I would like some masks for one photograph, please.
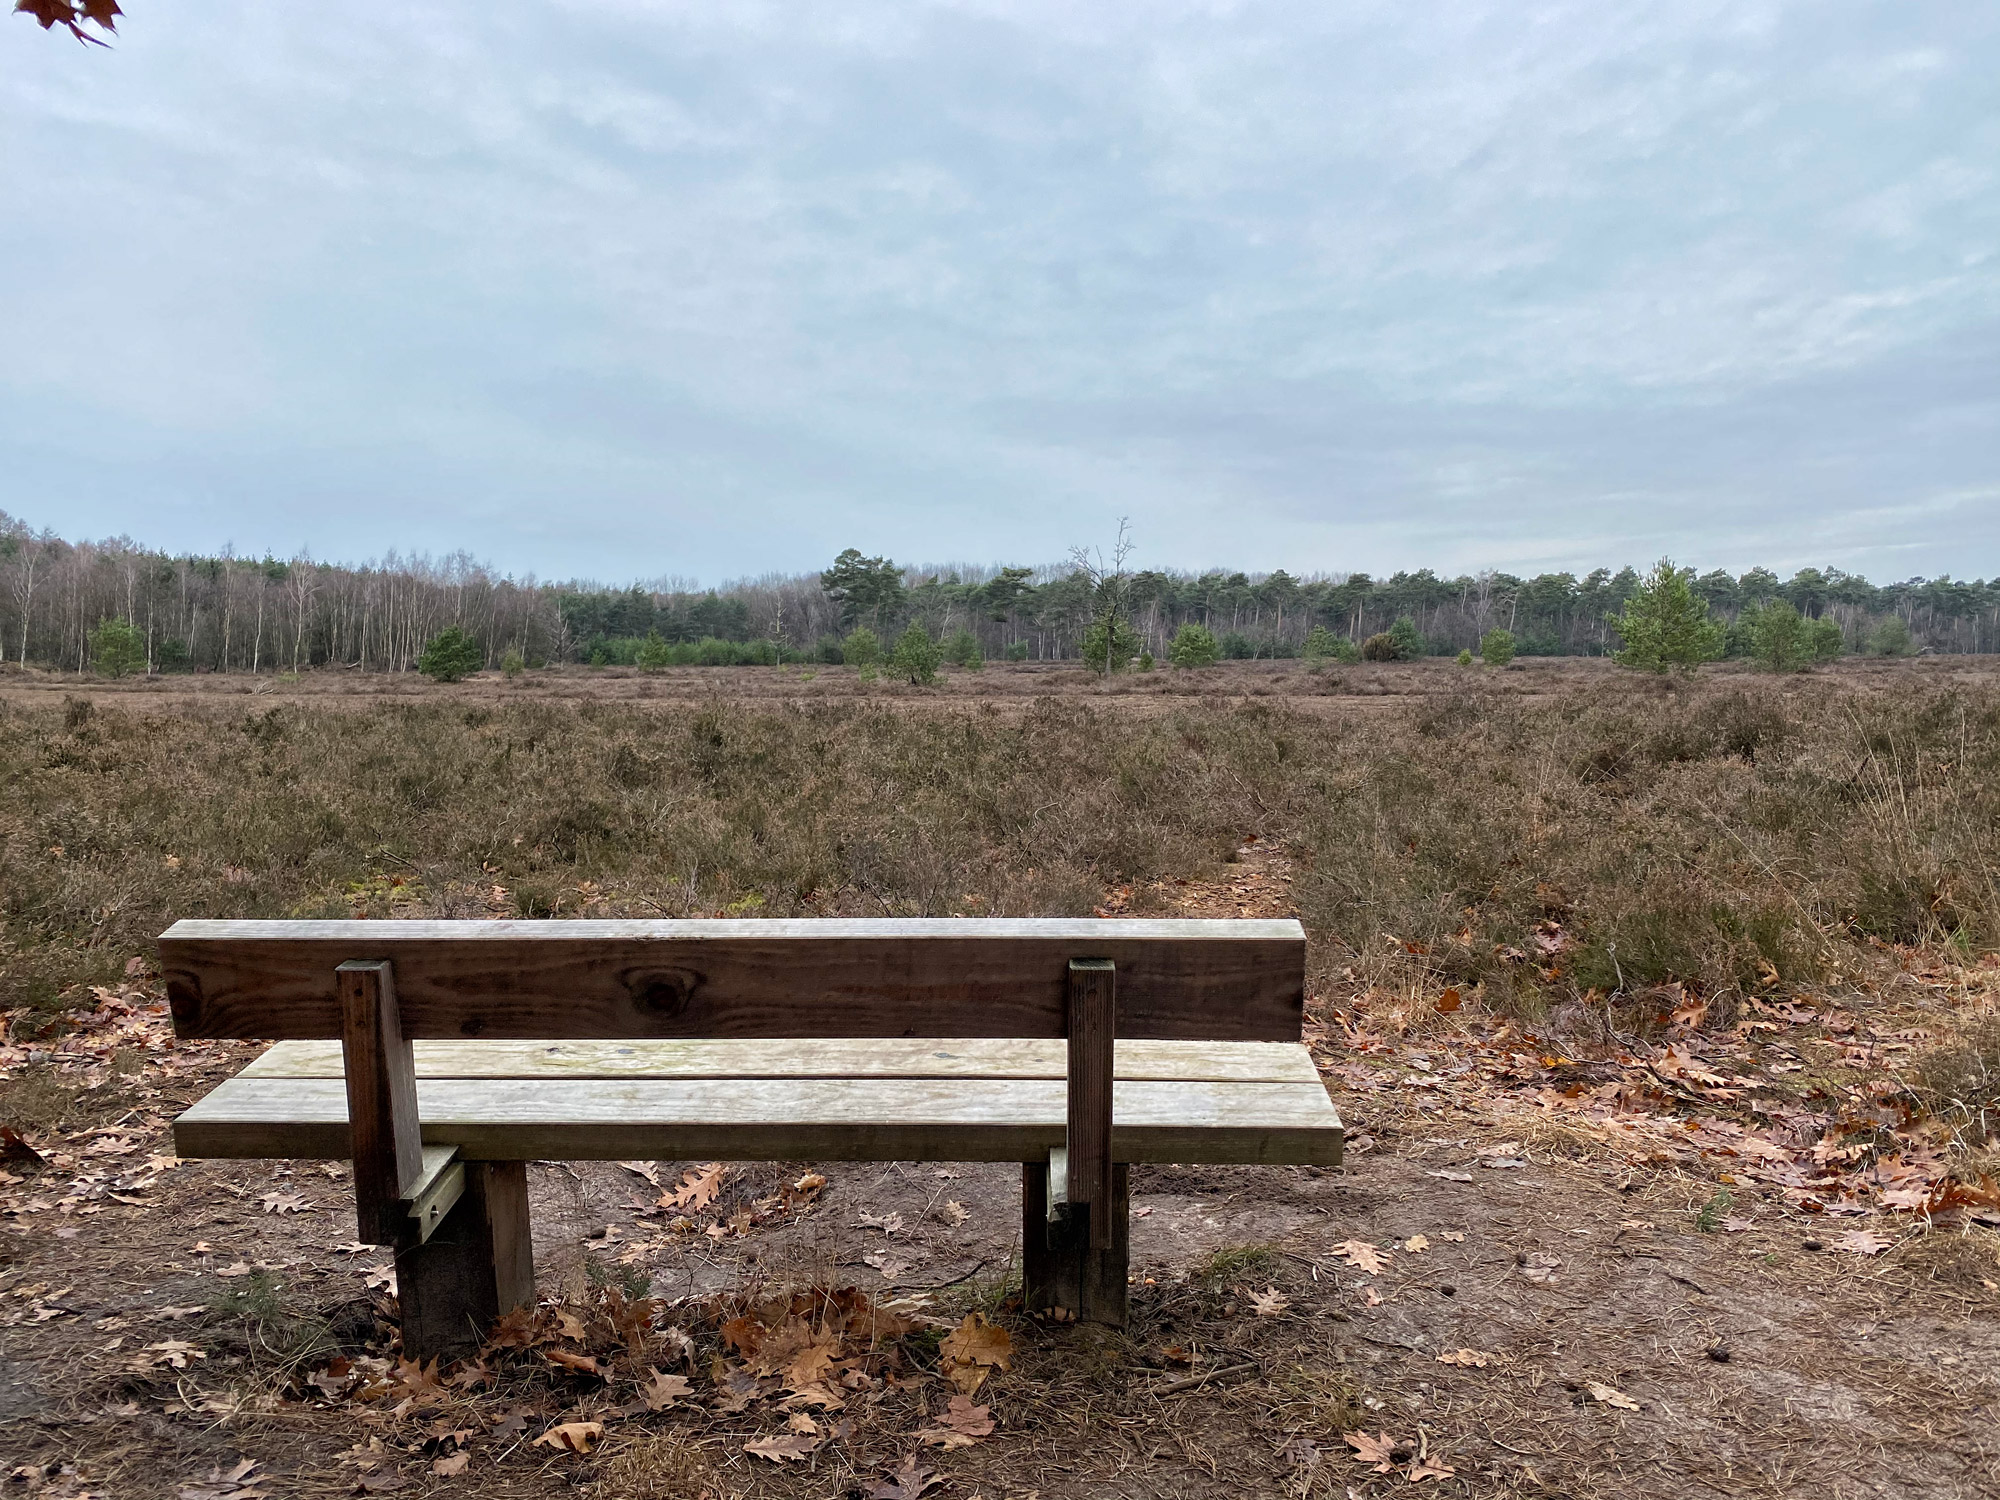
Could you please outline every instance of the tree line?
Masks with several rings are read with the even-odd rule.
[[[344,565],[297,558],[171,555],[126,540],[70,541],[0,513],[0,662],[87,670],[112,623],[136,670],[285,672],[330,665],[388,672],[415,670],[426,647],[447,627],[463,632],[483,668],[565,662],[645,666],[846,660],[856,631],[865,631],[885,660],[915,625],[949,660],[1170,661],[1184,627],[1195,627],[1219,659],[1358,655],[1372,641],[1388,636],[1401,656],[1477,651],[1498,630],[1520,655],[1599,655],[1623,649],[1618,623],[1645,581],[1634,568],[1518,577],[1497,571],[1446,578],[1428,569],[1391,575],[1193,572],[1096,568],[1080,553],[1063,565],[925,571],[849,548],[816,575],[769,576],[704,590],[675,579],[616,588],[500,576],[465,553]],[[1754,656],[1756,622],[1781,604],[1817,631],[1817,651],[2000,651],[2000,582],[1917,578],[1881,586],[1837,569],[1802,568],[1787,579],[1761,567],[1744,573],[1676,571],[1716,625],[1721,655]]]

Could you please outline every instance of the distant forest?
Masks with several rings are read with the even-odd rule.
[[[171,556],[125,540],[73,543],[0,514],[0,661],[81,670],[91,663],[90,635],[107,620],[126,620],[143,639],[147,670],[277,672],[333,665],[380,671],[409,671],[436,632],[456,625],[476,640],[490,667],[513,654],[527,664],[660,661],[718,664],[841,659],[841,641],[862,626],[885,638],[915,622],[939,638],[969,629],[988,659],[1076,660],[1105,585],[1077,565],[926,571],[849,551],[816,575],[759,578],[705,590],[682,586],[611,588],[498,576],[466,554],[335,565],[299,557]],[[1513,632],[1521,655],[1600,655],[1618,648],[1611,624],[1640,579],[1632,567],[1521,578],[1495,571],[1446,579],[1427,569],[1391,575],[1133,571],[1116,580],[1124,611],[1145,649],[1159,656],[1184,622],[1212,629],[1226,658],[1295,657],[1315,625],[1358,643],[1406,618],[1431,654],[1454,654],[1496,627]],[[1906,637],[1880,627],[1892,618],[1906,625],[1912,648],[1956,653],[2000,651],[2000,582],[1918,578],[1880,585],[1836,569],[1802,569],[1786,579],[1759,567],[1739,576],[1713,570],[1693,583],[1725,625],[1775,599],[1838,624],[1850,652]]]

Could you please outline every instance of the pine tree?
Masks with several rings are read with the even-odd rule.
[[[143,670],[146,665],[146,652],[143,638],[129,621],[121,618],[104,620],[89,633],[88,644],[94,669],[100,675],[115,678]]]
[[[1629,597],[1624,612],[1608,619],[1625,644],[1615,657],[1620,664],[1661,674],[1672,668],[1691,674],[1701,662],[1718,659],[1723,653],[1724,631],[1711,617],[1708,604],[1692,590],[1693,569],[1678,569],[1669,558],[1662,558]]]
[[[935,681],[938,667],[942,660],[942,653],[938,645],[921,625],[912,623],[897,640],[888,662],[889,671],[915,685],[927,685]]]
[[[452,626],[440,632],[431,639],[418,659],[417,666],[421,673],[440,682],[455,682],[479,670],[485,658],[479,643],[460,627]]]
[[[1213,632],[1203,625],[1191,622],[1181,625],[1170,644],[1168,651],[1169,660],[1177,668],[1198,668],[1214,665],[1219,657],[1219,644]]]

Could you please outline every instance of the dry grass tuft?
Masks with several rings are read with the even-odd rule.
[[[1929,1114],[1946,1122],[1953,1130],[1956,1144],[1968,1153],[2000,1142],[2000,1012],[1987,1010],[1961,1021],[1954,1037],[1927,1050],[1917,1061],[1915,1072]]]
[[[732,1500],[741,1492],[725,1483],[708,1450],[709,1445],[673,1431],[632,1427],[615,1429],[607,1442],[588,1493],[600,1500]]]

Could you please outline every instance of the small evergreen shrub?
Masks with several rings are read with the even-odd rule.
[[[1170,661],[1175,667],[1185,669],[1211,666],[1218,660],[1220,652],[1217,638],[1206,626],[1188,622],[1180,627],[1169,646],[1168,655]]]
[[[88,645],[94,670],[100,675],[115,678],[143,671],[146,664],[145,642],[139,631],[126,619],[105,619],[88,635]]]
[[[873,666],[880,662],[882,654],[880,638],[870,629],[861,626],[846,637],[841,649],[844,661],[848,664],[860,667]]]
[[[483,664],[483,653],[477,641],[461,627],[451,626],[441,631],[432,638],[418,658],[417,667],[422,674],[440,682],[456,682],[478,671]]]
[[[942,661],[942,650],[921,625],[912,623],[898,639],[887,664],[892,673],[914,685],[929,685],[935,681],[938,668]]]

